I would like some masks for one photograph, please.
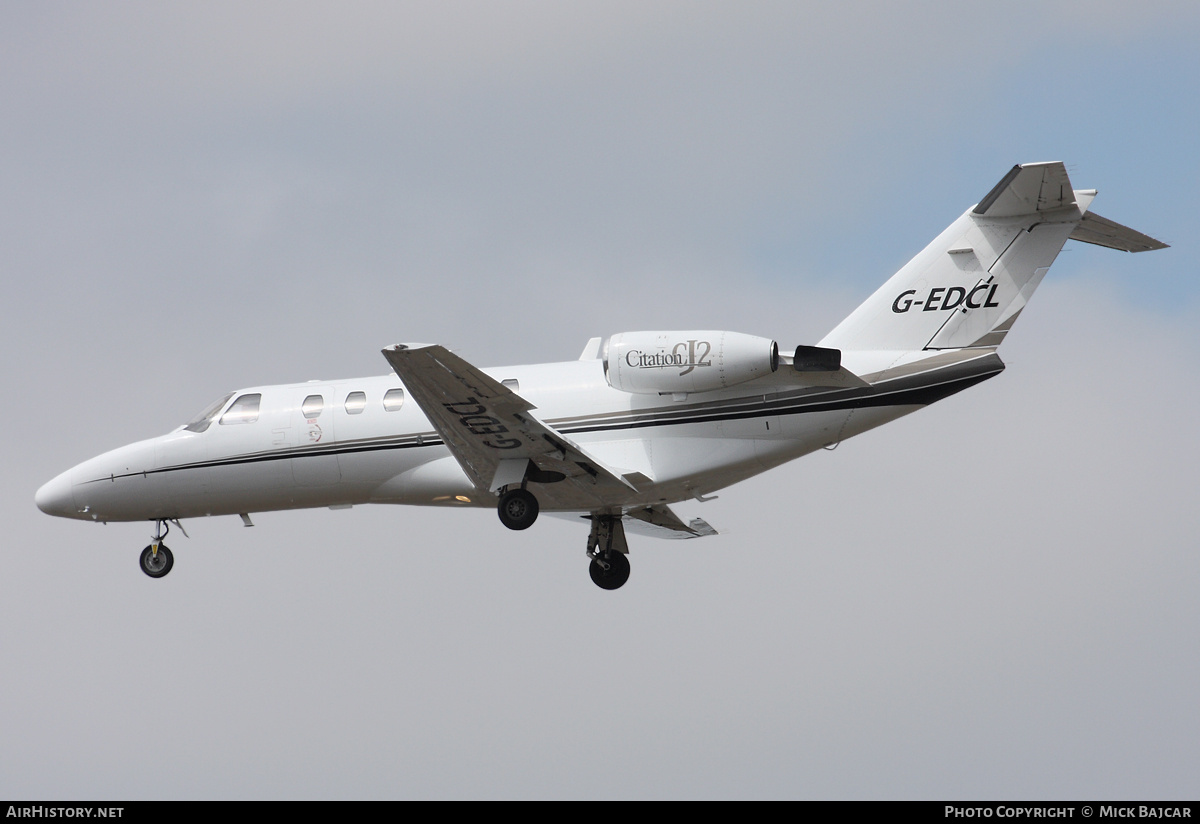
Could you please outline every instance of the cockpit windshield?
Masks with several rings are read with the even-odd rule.
[[[232,397],[234,393],[230,392],[217,401],[208,406],[201,412],[190,420],[184,427],[185,430],[199,433],[206,431],[219,412]]]

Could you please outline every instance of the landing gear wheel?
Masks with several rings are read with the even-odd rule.
[[[524,530],[531,526],[537,518],[539,513],[539,506],[537,500],[533,494],[524,489],[514,489],[505,493],[500,499],[498,506],[498,514],[501,521],[508,528],[514,530]]]
[[[173,566],[173,553],[164,545],[160,544],[155,554],[152,546],[147,546],[140,555],[140,565],[143,572],[153,578],[162,578],[170,572]]]
[[[591,561],[589,568],[590,576],[595,584],[605,590],[614,590],[619,588],[627,582],[630,574],[630,565],[626,556],[622,553],[614,551],[609,551],[599,555]]]

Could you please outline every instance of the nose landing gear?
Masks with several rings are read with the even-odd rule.
[[[173,553],[164,545],[160,544],[156,547],[153,543],[142,551],[140,559],[140,565],[143,572],[153,578],[161,578],[168,574],[173,566]]]
[[[151,544],[142,551],[140,558],[140,567],[147,576],[154,578],[160,578],[166,576],[171,570],[173,566],[173,554],[162,542],[169,530],[169,526],[165,520],[155,520],[155,528]]]

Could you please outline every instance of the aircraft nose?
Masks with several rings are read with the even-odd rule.
[[[35,502],[39,509],[47,514],[62,517],[75,517],[76,513],[73,495],[73,487],[69,473],[62,473],[39,488],[35,496]]]

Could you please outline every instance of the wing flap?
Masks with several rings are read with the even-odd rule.
[[[624,515],[625,530],[653,537],[673,539],[687,539],[717,535],[717,531],[701,518],[695,518],[685,523],[669,506],[659,504],[631,510]]]
[[[694,518],[687,522],[683,521],[670,507],[662,504],[633,508],[623,513],[621,523],[624,531],[647,537],[678,540],[712,536],[720,533],[701,518]],[[590,521],[593,515],[585,513],[551,512],[550,515],[573,522]]]

